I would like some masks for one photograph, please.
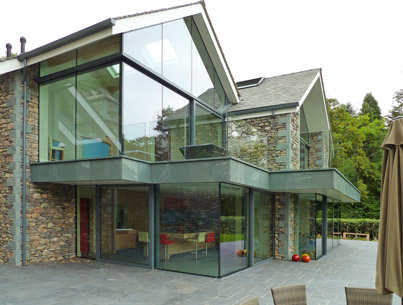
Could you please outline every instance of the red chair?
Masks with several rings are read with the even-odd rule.
[[[168,246],[175,243],[175,241],[169,241],[168,239],[168,235],[166,234],[160,234],[160,245],[164,245],[165,246],[164,253],[164,259],[166,262],[167,256],[167,250]]]
[[[206,256],[207,259],[207,255],[208,243],[215,243],[215,233],[207,233],[205,243],[206,252],[205,250]]]

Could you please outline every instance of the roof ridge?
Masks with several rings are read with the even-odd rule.
[[[314,68],[312,69],[304,70],[296,72],[289,73],[273,76],[268,77],[264,77],[264,79],[268,79],[273,78],[286,76],[302,73],[309,72],[317,70],[317,71],[321,71],[323,69],[321,68]]]

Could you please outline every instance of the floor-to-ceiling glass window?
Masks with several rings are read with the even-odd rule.
[[[298,215],[298,225],[296,234],[298,234],[298,254],[301,255],[307,253],[312,259],[316,259],[316,198],[315,194],[298,194],[298,203],[296,206],[296,215]]]
[[[101,248],[100,258],[105,259],[128,263],[144,264],[145,265],[149,264],[150,251],[149,220],[149,187],[102,187],[100,199],[100,230],[101,234],[100,238]]]
[[[220,192],[221,198],[221,212],[220,221],[221,225],[220,232],[220,276],[224,276],[247,267],[248,263],[247,219],[247,213],[249,190],[243,187],[221,183],[221,188]]]
[[[323,217],[323,196],[317,194],[315,197],[316,203],[315,201],[316,215],[315,224],[316,224],[315,228],[316,244],[316,250],[315,254],[317,259],[323,255],[323,238],[326,238],[326,235],[323,234],[323,221],[322,223]]]
[[[218,242],[220,219],[219,183],[190,183],[188,184],[166,184],[160,185],[159,198],[159,207],[158,216],[159,220],[157,234],[159,241],[159,249],[157,255],[157,268],[169,270],[204,275],[218,277]]]
[[[96,195],[95,186],[78,186],[77,189],[77,256],[79,257],[95,259],[96,257]]]
[[[334,246],[333,240],[334,236],[334,202],[333,200],[328,198],[327,201],[327,253],[332,250],[332,249]]]
[[[341,233],[341,204],[339,201],[335,201],[334,204],[334,240],[337,241],[333,243],[334,247],[336,245],[340,245],[342,236]]]
[[[254,263],[259,262],[268,258],[273,258],[273,202],[274,197],[272,193],[264,192],[255,190],[253,194],[254,200]]]

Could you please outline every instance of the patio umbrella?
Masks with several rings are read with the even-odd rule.
[[[395,293],[402,298],[402,305],[403,305],[403,205],[403,118],[394,120],[382,145],[384,153],[382,172],[381,197],[381,205],[379,231],[379,237],[375,285],[378,292],[382,294]]]

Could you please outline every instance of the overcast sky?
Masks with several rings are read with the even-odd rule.
[[[207,9],[229,65],[236,81],[244,80],[261,76],[267,77],[316,68],[322,68],[325,89],[327,98],[335,98],[344,103],[351,102],[358,110],[366,93],[371,92],[378,101],[384,115],[390,108],[394,92],[403,88],[403,5],[403,0],[337,0],[205,0]],[[28,51],[108,18],[193,2],[192,0],[121,0],[107,1],[103,0],[35,1],[10,1],[1,2],[0,15],[0,46],[4,46],[0,56],[5,55],[5,43],[10,42],[13,46],[13,50],[19,52],[19,36],[26,36]]]

